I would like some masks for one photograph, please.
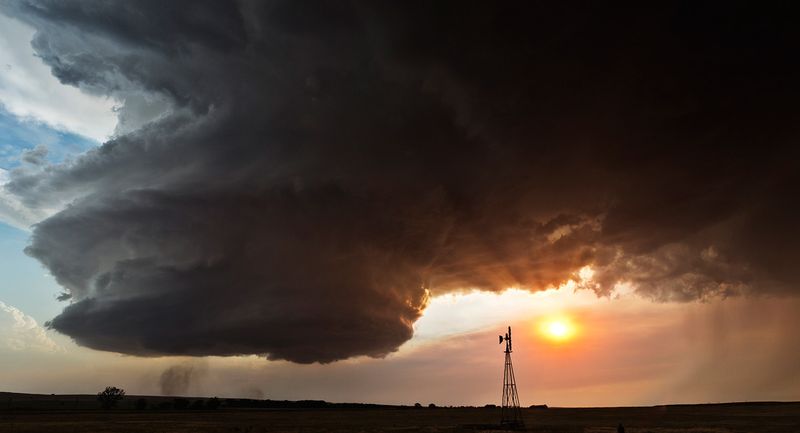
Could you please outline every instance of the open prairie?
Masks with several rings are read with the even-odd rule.
[[[0,411],[0,431],[20,433],[39,432],[110,432],[118,433],[151,432],[179,433],[200,432],[428,432],[446,432],[493,431],[491,424],[497,422],[500,413],[498,408],[419,408],[399,407],[356,409],[341,408],[319,409],[263,409],[221,408],[217,410],[164,410],[156,409],[132,410],[123,405],[115,410],[22,408]],[[526,431],[546,433],[615,432],[619,423],[623,423],[626,433],[732,433],[737,432],[792,433],[800,431],[800,403],[743,403],[739,404],[687,405],[622,408],[571,408],[523,409]]]

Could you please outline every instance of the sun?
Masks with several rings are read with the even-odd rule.
[[[576,327],[570,318],[561,316],[544,319],[540,324],[539,331],[542,336],[554,342],[564,342],[573,338],[576,333]]]

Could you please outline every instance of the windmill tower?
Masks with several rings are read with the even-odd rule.
[[[514,429],[523,428],[524,424],[521,413],[511,357],[512,347],[511,328],[509,325],[508,332],[504,335],[499,335],[499,343],[502,344],[505,340],[505,361],[503,385],[502,405],[501,414],[501,425],[505,427]]]

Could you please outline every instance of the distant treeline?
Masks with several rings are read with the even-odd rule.
[[[300,400],[296,401],[263,399],[233,398],[203,398],[126,395],[115,404],[115,408],[121,410],[198,410],[241,409],[289,410],[310,409],[406,409],[471,408],[475,406],[438,406],[433,403],[423,405],[419,403],[412,405],[394,405],[359,403],[333,403],[322,400]],[[102,409],[95,395],[61,395],[0,393],[0,411],[7,410],[89,410]],[[486,404],[483,408],[496,409],[496,404]]]
[[[236,408],[253,408],[276,409],[321,409],[325,408],[338,409],[380,409],[397,408],[402,406],[358,403],[332,403],[321,400],[300,400],[296,401],[282,400],[274,400],[266,399],[262,400],[250,399],[225,399],[223,404],[227,407]]]
[[[400,406],[354,403],[332,403],[321,400],[303,400],[297,401],[261,399],[231,398],[201,398],[150,396],[127,396],[119,400],[115,406],[119,409],[152,410],[215,410],[221,408],[293,409],[376,409],[397,408]],[[88,395],[53,395],[31,394],[0,393],[0,410],[91,410],[99,407],[96,396]]]

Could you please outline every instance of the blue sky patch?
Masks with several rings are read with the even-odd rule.
[[[33,119],[22,119],[10,113],[0,105],[0,168],[8,170],[17,167],[21,164],[20,155],[26,150],[31,149],[41,144],[48,148],[47,160],[51,163],[61,162],[69,158],[83,153],[89,149],[100,144],[95,140],[76,134],[59,130]]]

